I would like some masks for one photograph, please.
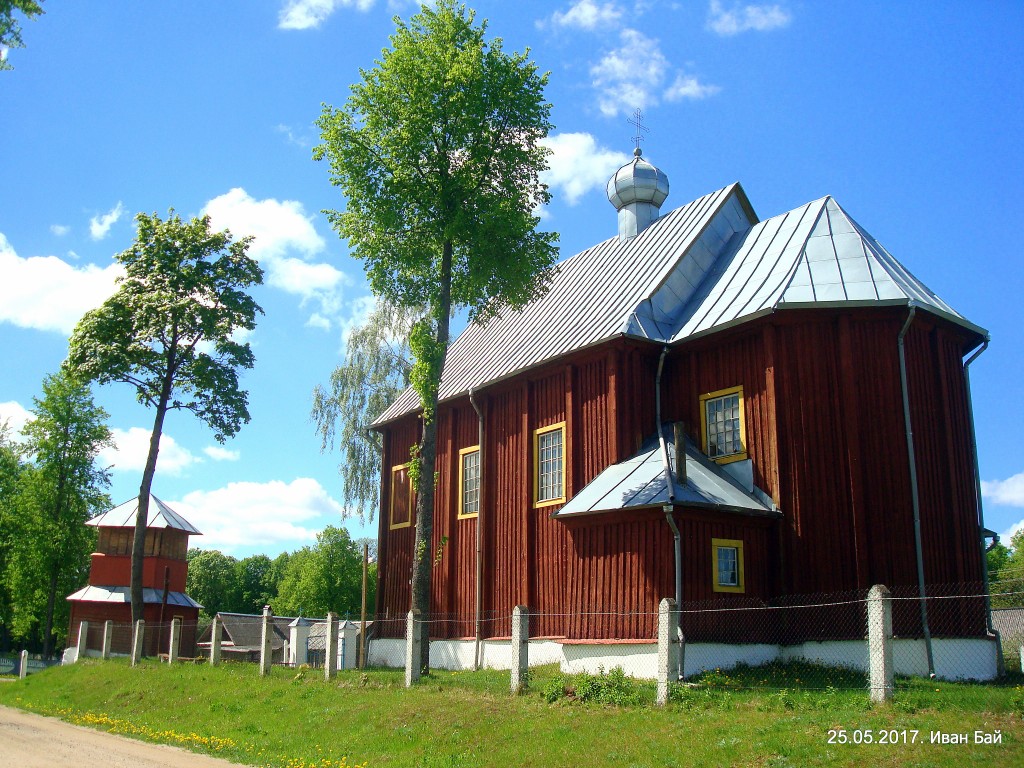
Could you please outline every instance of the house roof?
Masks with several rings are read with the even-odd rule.
[[[131,604],[130,588],[126,586],[110,587],[88,585],[65,598],[70,601],[122,603]],[[190,607],[198,609],[204,607],[186,594],[181,592],[168,592],[167,605]],[[145,604],[161,604],[163,600],[163,590],[151,588],[143,588],[143,600]]]
[[[202,535],[199,530],[154,495],[150,495],[147,528],[169,528],[183,531],[191,535]],[[138,498],[133,498],[108,511],[101,514],[86,523],[91,526],[104,527],[134,527],[138,509]]]
[[[667,345],[745,322],[768,313],[791,308],[914,304],[986,338],[988,332],[966,320],[910,273],[829,196],[759,223],[740,184],[732,184],[664,215],[632,239],[611,238],[560,263],[546,294],[518,312],[507,312],[483,325],[471,324],[449,348],[438,396],[444,402],[564,355],[616,337],[633,337]],[[378,427],[420,408],[417,394],[409,387],[373,424]]]
[[[249,614],[218,612],[222,634],[222,640],[228,639],[234,651],[260,651],[262,639],[262,614]],[[271,624],[273,631],[271,640],[272,650],[281,649],[289,636],[289,625],[296,617],[272,616]],[[211,641],[212,623],[202,634],[199,643],[208,645]]]
[[[609,466],[582,489],[552,517],[563,519],[610,511],[662,506],[670,503],[660,444],[656,435],[645,442],[638,453],[623,462]],[[680,507],[718,510],[765,516],[778,516],[769,496],[759,489],[747,490],[726,470],[707,458],[690,439],[685,440],[686,482],[680,483],[670,428],[666,424],[665,429],[670,466],[672,470],[674,504]]]

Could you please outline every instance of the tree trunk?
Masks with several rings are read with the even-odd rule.
[[[141,482],[138,500],[138,510],[134,528],[134,536],[132,552],[130,588],[133,624],[143,618],[144,605],[142,585],[146,530],[148,519],[149,503],[159,450],[159,445],[173,381],[172,366],[169,364],[160,399],[157,405],[147,460]]]
[[[420,664],[424,673],[429,672],[429,639],[432,553],[430,549],[432,536],[435,488],[436,441],[437,427],[437,410],[440,379],[447,353],[451,308],[451,279],[453,248],[451,241],[443,243],[441,270],[441,285],[437,306],[433,308],[437,328],[436,343],[440,359],[436,380],[432,382],[429,392],[430,402],[422,403],[425,416],[422,439],[419,451],[419,471],[420,483],[417,492],[415,540],[411,585],[413,607],[418,609],[423,626]]]

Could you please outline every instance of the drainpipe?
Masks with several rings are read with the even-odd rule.
[[[681,630],[682,583],[682,566],[681,535],[673,515],[675,498],[674,491],[674,483],[662,423],[661,396],[661,379],[663,371],[664,361],[669,349],[667,345],[662,350],[659,360],[656,377],[655,390],[656,419],[665,480],[668,496],[667,503],[662,507],[666,520],[673,534],[674,542],[674,557],[675,599],[677,607],[679,624],[678,631],[682,641]],[[684,659],[681,652],[679,669],[676,676],[681,679],[683,675],[684,665]],[[681,651],[685,653],[685,644],[680,642]]]
[[[483,516],[484,440],[484,422],[482,413],[475,400],[475,388],[471,387],[469,391],[469,400],[478,417],[478,470],[479,478],[478,507],[475,541],[476,572],[475,577],[475,631],[474,654],[474,670],[480,670],[482,606],[482,532]]]
[[[986,626],[988,633],[995,637],[997,648],[998,675],[1002,676],[1005,672],[1000,633],[993,627],[989,575],[987,565],[987,553],[989,549],[985,544],[985,530],[980,475],[980,468],[970,382],[969,367],[988,347],[990,339],[986,338],[980,348],[964,362],[963,368],[967,398],[968,414],[970,425],[970,434],[975,481],[976,503],[983,578],[983,586],[985,598]],[[992,547],[999,541],[996,535]]]
[[[916,306],[911,302],[908,317],[898,337],[898,346],[903,408],[906,432],[912,499],[915,545],[918,576],[920,611],[926,649],[929,677],[934,679],[935,675],[932,641],[928,620],[926,599],[927,599],[924,573],[917,471],[912,429],[905,355],[904,338],[910,327],[916,312]]]

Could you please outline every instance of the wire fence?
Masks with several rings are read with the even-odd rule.
[[[510,669],[513,681],[556,676],[572,688],[574,676],[592,680],[614,675],[639,681],[666,679],[674,686],[739,690],[871,690],[873,664],[886,657],[897,689],[914,685],[913,680],[996,681],[1020,674],[1024,645],[1024,591],[986,594],[975,585],[929,585],[923,598],[915,588],[900,587],[873,601],[867,591],[787,597],[766,602],[741,596],[674,606],[670,614],[648,611],[526,612],[519,620],[511,612],[493,611],[474,616],[435,613],[427,618],[381,614],[366,623],[366,659],[360,656],[360,623],[341,620],[332,646],[328,620],[221,613],[215,624],[190,622],[145,624],[141,631],[142,656],[208,661],[217,645],[217,662],[246,661],[264,665],[325,667],[331,648],[336,655],[335,670],[362,666],[419,669],[421,656],[408,634],[427,643],[431,670]],[[74,649],[90,656],[131,653],[137,629],[127,623],[90,624]],[[885,606],[885,627],[872,634],[872,603]],[[665,658],[676,658],[676,666],[665,673]],[[677,658],[665,650],[674,637]],[[172,634],[179,644],[172,652]]]

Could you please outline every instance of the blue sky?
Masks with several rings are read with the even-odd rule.
[[[388,41],[394,15],[411,16],[414,3],[379,0],[285,0],[254,2],[88,3],[47,0],[43,17],[22,24],[26,48],[7,52],[15,71],[0,72],[3,136],[0,153],[0,417],[20,425],[45,375],[58,369],[76,319],[111,293],[116,272],[112,256],[131,245],[135,212],[210,214],[217,227],[257,236],[251,250],[268,275],[256,296],[266,313],[251,339],[258,363],[245,377],[253,421],[223,447],[192,417],[176,413],[168,419],[154,490],[207,534],[192,543],[240,556],[296,549],[342,516],[336,455],[322,455],[308,415],[312,390],[338,363],[345,333],[372,305],[361,267],[329,227],[321,210],[345,207],[324,166],[310,160],[321,102],[338,105]],[[526,49],[550,76],[552,193],[542,226],[560,233],[563,258],[616,234],[615,212],[604,196],[604,182],[632,149],[629,113],[642,106],[649,129],[643,152],[671,178],[666,211],[734,181],[742,182],[758,214],[766,219],[829,193],[911,271],[963,315],[992,332],[992,347],[971,367],[987,526],[1003,534],[1024,520],[1024,451],[1009,444],[1024,432],[1022,268],[1016,231],[1021,223],[1024,119],[1024,4],[1017,2],[679,2],[608,0],[515,3],[482,0],[474,5],[509,51]],[[122,385],[95,390],[117,433],[112,495],[117,503],[136,495],[153,415]],[[354,535],[373,535],[375,528],[348,522]]]

